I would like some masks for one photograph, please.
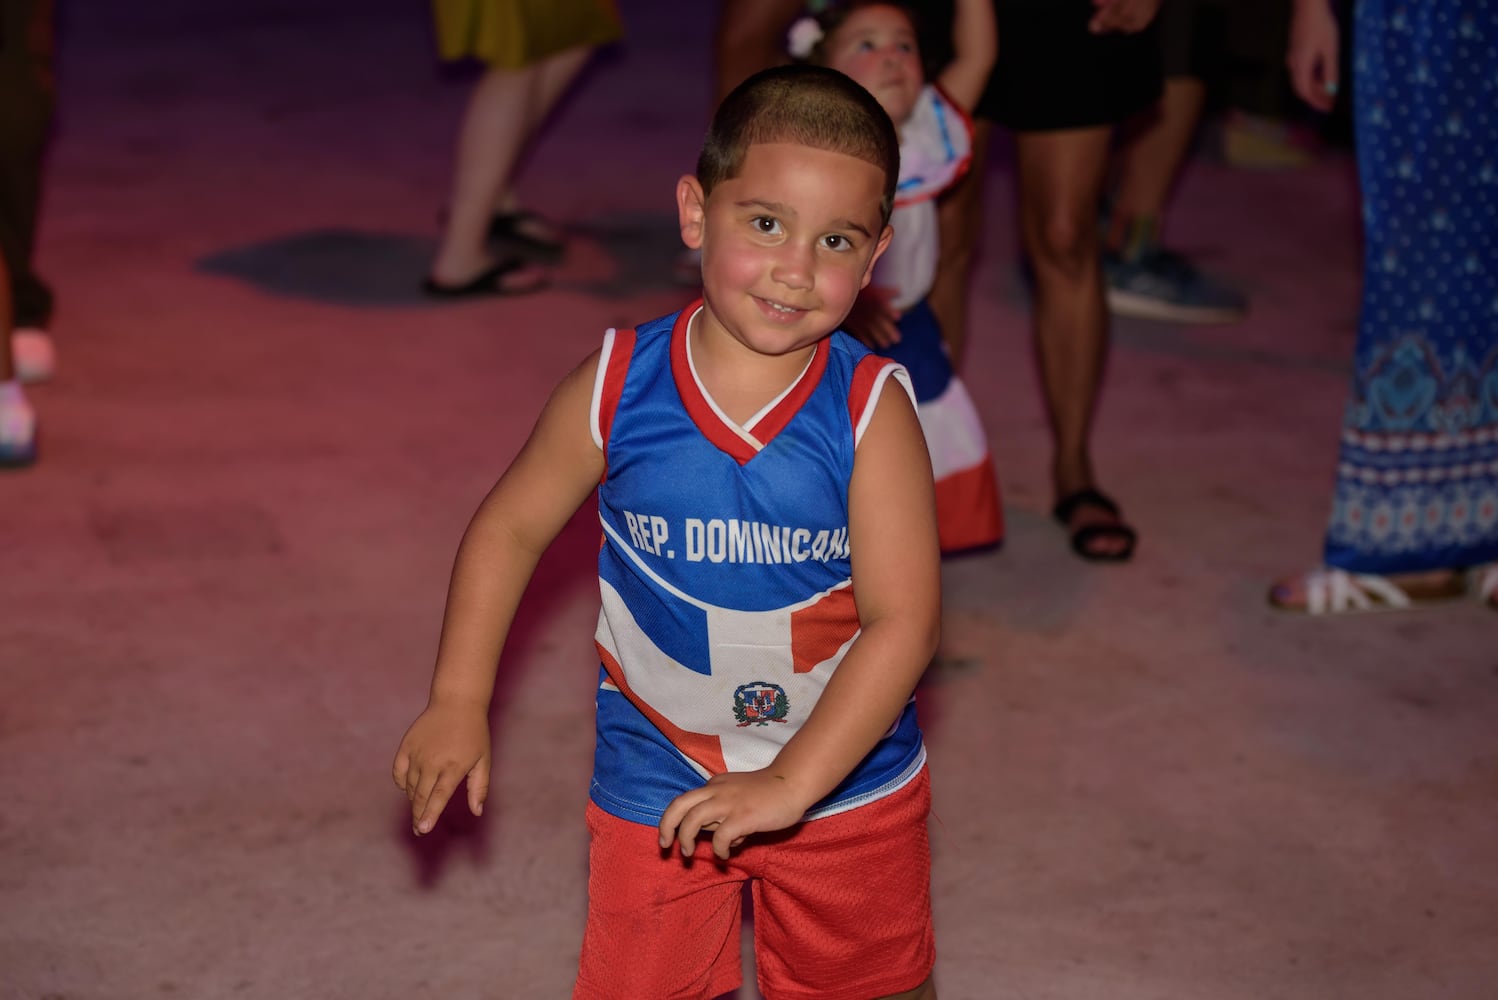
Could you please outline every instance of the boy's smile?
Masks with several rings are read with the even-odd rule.
[[[885,188],[884,172],[876,165],[851,155],[788,142],[750,145],[736,176],[721,182],[705,200],[695,177],[682,177],[677,190],[683,239],[690,248],[701,248],[705,308],[701,330],[708,351],[719,350],[716,341],[726,338],[761,356],[781,357],[798,366],[804,363],[804,351],[840,325],[871,275],[873,263],[889,241],[890,230],[882,224],[881,201]]]

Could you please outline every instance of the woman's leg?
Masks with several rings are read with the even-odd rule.
[[[446,285],[461,284],[495,263],[486,246],[487,230],[496,207],[507,202],[513,170],[535,128],[554,105],[586,59],[590,49],[578,48],[555,55],[518,71],[494,67],[488,70],[474,88],[461,127],[447,220],[430,276],[433,281]]]
[[[526,111],[525,143],[533,138],[586,64],[593,50],[585,45],[552,56],[537,64]],[[527,218],[520,228],[524,234],[546,241],[559,241],[562,235],[544,221],[536,218]],[[515,172],[513,164],[492,207],[496,213],[515,211],[518,206],[510,180]],[[523,144],[516,158],[523,154],[525,148]]]
[[[1108,162],[1110,128],[1092,128],[1016,134],[1022,239],[1033,267],[1035,281],[1033,321],[1044,395],[1055,438],[1052,477],[1058,499],[1096,485],[1088,443],[1107,350],[1107,323],[1096,218]],[[1067,522],[1070,531],[1121,524],[1118,516],[1095,504],[1078,505]],[[1133,540],[1120,532],[1094,535],[1086,552],[1097,557],[1120,556],[1128,551]]]

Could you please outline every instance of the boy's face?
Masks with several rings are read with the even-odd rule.
[[[706,199],[696,178],[688,175],[678,183],[678,203],[682,236],[688,248],[701,248],[707,334],[724,333],[759,354],[780,356],[807,347],[837,328],[872,275],[873,264],[888,244],[892,231],[883,224],[880,206],[886,181],[882,168],[854,156],[787,142],[750,145],[736,177],[720,182]]]
[[[856,10],[843,21],[825,45],[824,52],[827,65],[846,74],[873,94],[896,124],[903,124],[913,111],[924,81],[916,34],[906,14],[895,6],[874,5]]]

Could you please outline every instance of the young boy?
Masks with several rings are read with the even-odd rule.
[[[616,331],[554,390],[527,444],[476,513],[457,554],[429,704],[404,737],[394,763],[395,782],[410,798],[415,832],[427,833],[464,777],[470,811],[481,813],[491,770],[487,712],[498,657],[520,596],[541,553],[594,488],[605,535],[600,553],[598,736],[587,821],[591,836],[588,923],[574,998],[712,998],[739,986],[740,887],[753,885],[759,987],[770,999],[934,998],[927,825],[930,791],[911,692],[935,649],[939,625],[939,560],[930,465],[902,369],[837,330],[891,239],[888,221],[898,172],[897,136],[877,101],[850,79],[826,68],[792,67],[764,71],[733,91],[716,113],[695,173],[677,182],[682,240],[702,252],[703,301],[632,331]]]

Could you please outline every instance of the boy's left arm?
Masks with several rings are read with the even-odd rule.
[[[784,829],[799,821],[807,809],[831,792],[873,748],[900,715],[936,649],[940,626],[940,563],[933,484],[927,447],[910,398],[891,380],[887,381],[857,450],[849,493],[849,526],[855,597],[862,629],[830,679],[814,711],[769,767],[756,771],[723,773],[672,801],[659,824],[662,849],[679,840],[683,854],[692,854],[698,834],[711,829],[713,850],[722,859],[749,834]]]

